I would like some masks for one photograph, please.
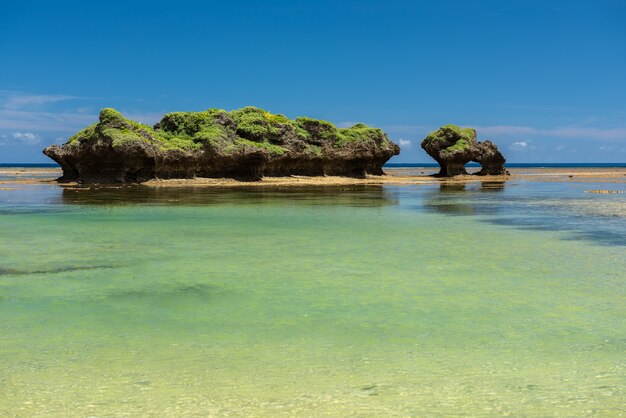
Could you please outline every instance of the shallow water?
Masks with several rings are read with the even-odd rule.
[[[447,186],[405,186],[271,189],[155,189],[140,187],[111,190],[62,190],[55,186],[28,186],[0,192],[0,415],[16,416],[225,416],[618,416],[626,403],[624,363],[625,342],[626,194],[600,195],[585,193],[586,184],[509,182]],[[624,188],[624,184],[611,184],[605,188]]]

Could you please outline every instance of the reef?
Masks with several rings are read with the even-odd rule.
[[[421,146],[441,167],[438,176],[450,177],[467,173],[464,165],[470,162],[476,162],[481,165],[481,169],[476,175],[501,175],[507,173],[504,165],[506,160],[495,144],[488,140],[481,142],[476,141],[476,131],[471,128],[463,128],[448,124],[431,133],[422,141]]]
[[[383,175],[382,165],[401,151],[382,130],[358,124],[348,128],[339,128],[330,122],[304,117],[293,120],[279,114],[273,114],[255,107],[246,107],[232,111],[214,109],[198,112],[180,112],[168,113],[153,127],[130,120],[114,109],[106,108],[100,112],[99,121],[69,138],[65,144],[49,146],[42,151],[61,166],[63,174],[59,181],[76,181],[86,183],[138,183],[157,178],[163,179],[205,177],[219,178],[224,177],[257,181],[264,176],[288,176],[292,175],[321,176],[325,175],[363,177],[367,174]]]

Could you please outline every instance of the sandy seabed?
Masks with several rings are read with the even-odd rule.
[[[509,168],[510,175],[490,176],[464,175],[451,178],[439,178],[434,176],[436,169],[429,167],[413,167],[409,168],[387,168],[385,177],[369,175],[363,178],[357,178],[333,176],[313,176],[266,177],[258,181],[244,181],[228,178],[154,179],[141,184],[150,187],[260,187],[275,186],[279,187],[296,186],[340,186],[393,184],[398,185],[410,185],[447,183],[496,182],[552,182],[617,183],[622,184],[626,183],[626,168]],[[0,189],[8,189],[31,184],[58,184],[55,179],[61,175],[60,168],[9,168],[0,168]],[[87,185],[72,182],[60,184],[64,187],[87,187]],[[89,187],[121,187],[117,185],[89,185]]]

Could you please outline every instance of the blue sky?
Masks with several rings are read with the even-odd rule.
[[[79,129],[95,121],[100,107],[115,107],[130,117],[151,124],[168,111],[191,111],[214,107],[230,109],[253,105],[292,117],[303,115],[329,120],[343,127],[359,121],[384,129],[403,149],[394,162],[431,162],[418,145],[425,134],[448,122],[477,128],[479,138],[496,142],[510,162],[626,162],[626,1],[364,1],[207,1],[43,2],[39,1],[0,2],[0,162],[47,162],[40,149],[49,144],[62,142]]]

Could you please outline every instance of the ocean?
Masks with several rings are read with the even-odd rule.
[[[625,364],[626,194],[588,194],[589,189],[626,190],[625,182],[539,182],[514,178],[506,182],[478,181],[465,184],[446,184],[319,187],[157,188],[140,186],[112,189],[64,189],[52,183],[22,184],[11,170],[0,171],[0,326],[0,416],[620,416],[626,403]]]
[[[605,168],[626,167],[626,163],[507,163],[507,167],[514,168]],[[31,168],[44,168],[59,167],[59,165],[55,163],[0,163],[0,167]],[[388,163],[383,166],[389,168],[434,167],[439,167],[438,163]],[[479,163],[468,163],[466,167],[480,167]]]

